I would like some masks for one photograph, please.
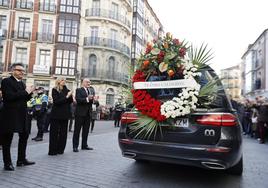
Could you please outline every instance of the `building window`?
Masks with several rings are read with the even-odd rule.
[[[42,65],[50,65],[50,60],[51,62],[50,57],[51,57],[50,52],[51,54],[50,50],[40,50],[39,58],[39,62],[35,64]]]
[[[56,65],[55,74],[59,74],[64,75],[74,76],[75,71],[76,59],[76,51],[61,50],[57,50],[57,54]]]
[[[119,15],[118,12],[118,4],[114,3],[112,3],[111,9],[109,13],[110,18],[118,20]]]
[[[53,34],[52,32],[53,22],[52,20],[42,19],[42,23],[40,24],[42,24],[41,28],[41,32],[39,33],[38,34],[38,40],[44,42],[53,42]]]
[[[9,3],[9,0],[0,0],[0,6],[3,6],[8,7]]]
[[[91,76],[90,77],[92,76],[95,77],[96,75],[97,58],[96,55],[92,54],[89,56],[89,60],[88,71],[89,75],[87,76]]]
[[[118,34],[117,30],[111,29],[110,32],[110,40],[109,47],[113,48],[117,48],[117,42],[118,44],[117,40],[117,36]]]
[[[100,0],[93,0],[92,5],[92,16],[100,16]]]
[[[0,30],[2,30],[2,36],[5,36],[5,34],[7,27],[7,22],[6,24],[7,21],[6,16],[2,15],[0,15]]]
[[[108,105],[113,106],[114,104],[114,96],[115,94],[113,89],[111,88],[109,88],[106,93],[106,105]]]
[[[33,7],[33,1],[31,0],[17,0],[16,8],[17,6],[17,8],[28,9],[32,9]]]
[[[46,80],[34,80],[34,86],[39,87],[43,87],[46,92],[46,94],[48,94],[50,87],[50,81]]]
[[[18,30],[18,38],[29,39],[30,37],[30,18],[24,18],[20,17],[19,19]]]
[[[108,67],[108,73],[107,71],[108,75],[107,73],[109,79],[114,79],[115,77],[115,71],[116,73],[115,69],[116,71],[115,63],[115,59],[113,56],[109,58]]]
[[[80,0],[61,0],[60,3],[60,10],[61,12],[74,13],[78,14],[80,9]]]
[[[28,65],[27,56],[27,48],[16,48],[16,58],[15,62],[17,63],[21,63],[25,65]]]
[[[59,24],[59,28],[58,41],[60,42],[77,43],[78,33],[78,21],[74,20],[68,20],[60,19]]]
[[[55,0],[41,0],[40,3],[40,7],[39,7],[41,11],[55,12],[56,8],[55,10],[56,6],[55,8]]]

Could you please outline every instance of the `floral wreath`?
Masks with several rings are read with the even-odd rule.
[[[137,68],[132,79],[133,88],[131,92],[133,96],[133,103],[135,107],[140,113],[142,117],[152,120],[147,122],[154,122],[154,125],[161,125],[161,122],[171,119],[189,114],[197,108],[200,97],[204,97],[205,92],[208,96],[212,91],[203,91],[201,87],[198,83],[201,75],[201,70],[204,66],[211,58],[210,51],[206,52],[206,47],[201,46],[199,50],[187,47],[184,41],[181,42],[179,39],[173,38],[171,34],[167,33],[165,37],[154,40],[152,44],[148,43],[144,54],[141,54],[141,56],[137,63]],[[164,101],[158,100],[150,94],[147,89],[135,87],[135,84],[139,83],[150,82],[151,77],[165,78],[159,81],[190,80],[193,84],[180,88],[178,94],[170,100]],[[139,128],[146,128],[149,123],[141,125]]]
[[[150,73],[161,75],[167,73],[168,76],[167,79],[172,79],[176,77],[187,79],[194,79],[202,74],[198,71],[198,66],[196,63],[195,65],[188,60],[185,59],[187,49],[184,44],[177,39],[172,39],[172,37],[168,32],[166,36],[163,40],[154,41],[154,45],[147,44],[146,52],[141,59],[141,67],[135,73],[132,79],[132,83],[139,82],[144,82]],[[183,88],[181,93],[179,93],[178,97],[174,97],[172,100],[162,103],[161,101],[157,100],[150,95],[146,90],[134,89],[132,90],[133,98],[133,103],[138,110],[143,114],[153,118],[159,121],[163,121],[170,117],[175,118],[179,116],[183,116],[188,114],[197,107],[198,97],[200,85],[198,83],[198,86],[194,88]]]

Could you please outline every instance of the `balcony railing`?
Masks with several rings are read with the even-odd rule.
[[[103,47],[111,48],[120,51],[122,53],[126,54],[129,58],[130,54],[130,48],[126,45],[116,40],[109,39],[109,38],[91,37],[85,37],[84,40],[84,47],[94,46]]]
[[[37,36],[37,40],[38,42],[42,42],[53,43],[54,39],[54,34],[48,33],[39,33],[38,31]]]
[[[14,39],[21,40],[25,40],[29,41],[31,37],[31,32],[23,31],[18,31],[20,32],[16,31],[13,31],[12,34],[12,38]]]
[[[17,0],[16,4],[16,8],[21,9],[33,9],[33,2],[28,0]]]
[[[39,10],[43,12],[49,12],[53,13],[56,12],[56,4],[54,3],[49,3],[51,4],[47,3],[40,3],[39,6]]]
[[[125,25],[130,29],[131,27],[131,23],[127,18],[127,17],[116,12],[111,10],[102,9],[96,8],[92,8],[90,9],[86,9],[86,11],[85,16],[88,17],[99,17],[106,18],[110,19],[115,20]]]
[[[0,0],[0,6],[5,7],[9,7],[10,0]]]
[[[129,83],[128,76],[128,75],[123,73],[115,72],[108,70],[99,69],[95,70],[86,69],[82,69],[81,77],[88,77],[92,80],[98,80],[103,81],[116,82],[120,83],[127,84]]]

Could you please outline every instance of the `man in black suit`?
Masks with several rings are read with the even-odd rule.
[[[4,169],[10,171],[14,171],[14,167],[11,160],[11,156],[10,149],[14,133],[17,132],[19,135],[18,151],[17,166],[32,165],[36,163],[26,160],[26,153],[27,141],[29,134],[29,129],[26,125],[27,102],[31,97],[32,92],[35,90],[34,86],[26,87],[22,81],[25,70],[23,64],[17,63],[11,66],[12,72],[12,76],[9,77],[2,80],[2,84],[1,84],[3,96],[3,123],[1,121],[0,127],[0,131],[2,139],[3,145],[2,151],[3,155]]]
[[[76,90],[76,94],[75,98],[77,103],[76,105],[75,114],[75,122],[73,138],[73,150],[74,152],[78,152],[79,141],[79,137],[81,129],[82,127],[82,144],[81,149],[84,150],[93,150],[93,148],[89,147],[87,144],[87,140],[89,131],[90,121],[90,116],[92,109],[93,97],[94,99],[95,93],[94,88],[90,87],[90,81],[88,78],[84,78],[82,82],[82,87],[77,89]]]

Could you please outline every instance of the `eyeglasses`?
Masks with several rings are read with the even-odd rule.
[[[25,73],[25,70],[21,69],[15,69],[13,70]]]

